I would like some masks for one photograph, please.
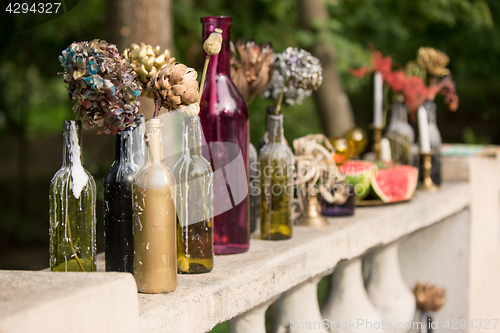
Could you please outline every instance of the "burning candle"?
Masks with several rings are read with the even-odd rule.
[[[421,105],[418,110],[418,115],[419,133],[420,139],[421,149],[423,153],[430,153],[430,144],[429,127],[427,113],[426,109]]]
[[[376,71],[374,77],[374,126],[377,127],[381,127],[383,126],[382,121],[382,114],[383,98],[382,85],[383,87],[382,74],[378,71]]]

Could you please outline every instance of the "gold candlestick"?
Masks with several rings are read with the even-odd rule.
[[[422,151],[420,153],[422,157],[423,161],[422,166],[424,178],[422,183],[419,189],[424,191],[431,192],[435,192],[438,190],[438,186],[435,185],[432,180],[431,175],[432,161],[431,159],[433,154],[433,150],[432,149],[427,153],[426,153]]]
[[[380,142],[382,137],[382,131],[384,127],[383,125],[378,125],[372,124],[372,128],[374,132],[374,144],[373,149],[375,153],[376,157],[376,161],[380,161],[381,159],[381,146]]]

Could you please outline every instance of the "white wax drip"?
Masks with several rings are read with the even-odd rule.
[[[79,199],[81,192],[87,183],[89,178],[82,165],[80,155],[81,157],[81,152],[78,140],[77,131],[76,127],[75,122],[70,122],[69,143],[69,150],[71,166],[70,168],[71,172],[71,176],[73,180],[73,186],[72,191],[75,198]]]

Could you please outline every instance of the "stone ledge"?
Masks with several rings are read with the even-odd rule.
[[[139,329],[143,332],[206,332],[219,323],[230,319],[313,277],[333,269],[339,260],[357,257],[373,247],[391,242],[410,233],[438,222],[461,211],[470,204],[469,183],[453,183],[443,185],[438,193],[417,192],[414,198],[409,202],[383,206],[358,208],[354,217],[330,219],[330,225],[322,228],[295,227],[292,240],[271,242],[253,238],[249,252],[236,255],[216,256],[213,273],[201,275],[179,275],[178,288],[174,293],[155,295],[139,294]]]
[[[84,333],[91,332],[136,332],[138,321],[138,305],[136,284],[132,275],[125,273],[68,273],[21,271],[0,271],[0,332],[4,333],[21,332],[59,332],[63,333],[72,332]]]

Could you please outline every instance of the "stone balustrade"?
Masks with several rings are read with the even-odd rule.
[[[245,254],[216,256],[214,270],[210,274],[178,276],[178,290],[169,294],[138,294],[132,275],[125,273],[103,273],[101,254],[97,274],[0,271],[0,332],[182,332],[207,332],[220,323],[231,319],[231,333],[265,333],[264,314],[269,305],[278,302],[275,332],[407,332],[396,327],[397,322],[414,322],[414,300],[409,288],[419,279],[445,286],[448,291],[448,303],[435,317],[443,325],[446,319],[468,319],[472,316],[493,316],[493,311],[500,309],[500,301],[490,301],[491,312],[478,313],[485,295],[474,267],[481,273],[485,269],[484,261],[500,258],[500,246],[496,244],[481,244],[473,229],[484,234],[500,217],[498,206],[500,177],[486,177],[481,174],[500,170],[497,158],[479,158],[468,161],[470,177],[456,182],[446,182],[436,194],[417,191],[414,198],[408,202],[390,205],[359,208],[354,217],[329,219],[329,225],[321,228],[295,227],[293,239],[284,241],[266,241],[252,236],[250,250]],[[318,280],[331,273],[330,296],[321,310],[316,297]],[[373,327],[358,326],[353,330],[352,326],[339,329],[328,327],[351,320],[373,323]],[[499,290],[499,284],[493,279],[487,279],[489,291]],[[384,320],[393,322],[393,328],[382,330],[377,324]],[[500,236],[500,226],[494,230],[497,243]],[[492,235],[487,242],[495,241]]]

